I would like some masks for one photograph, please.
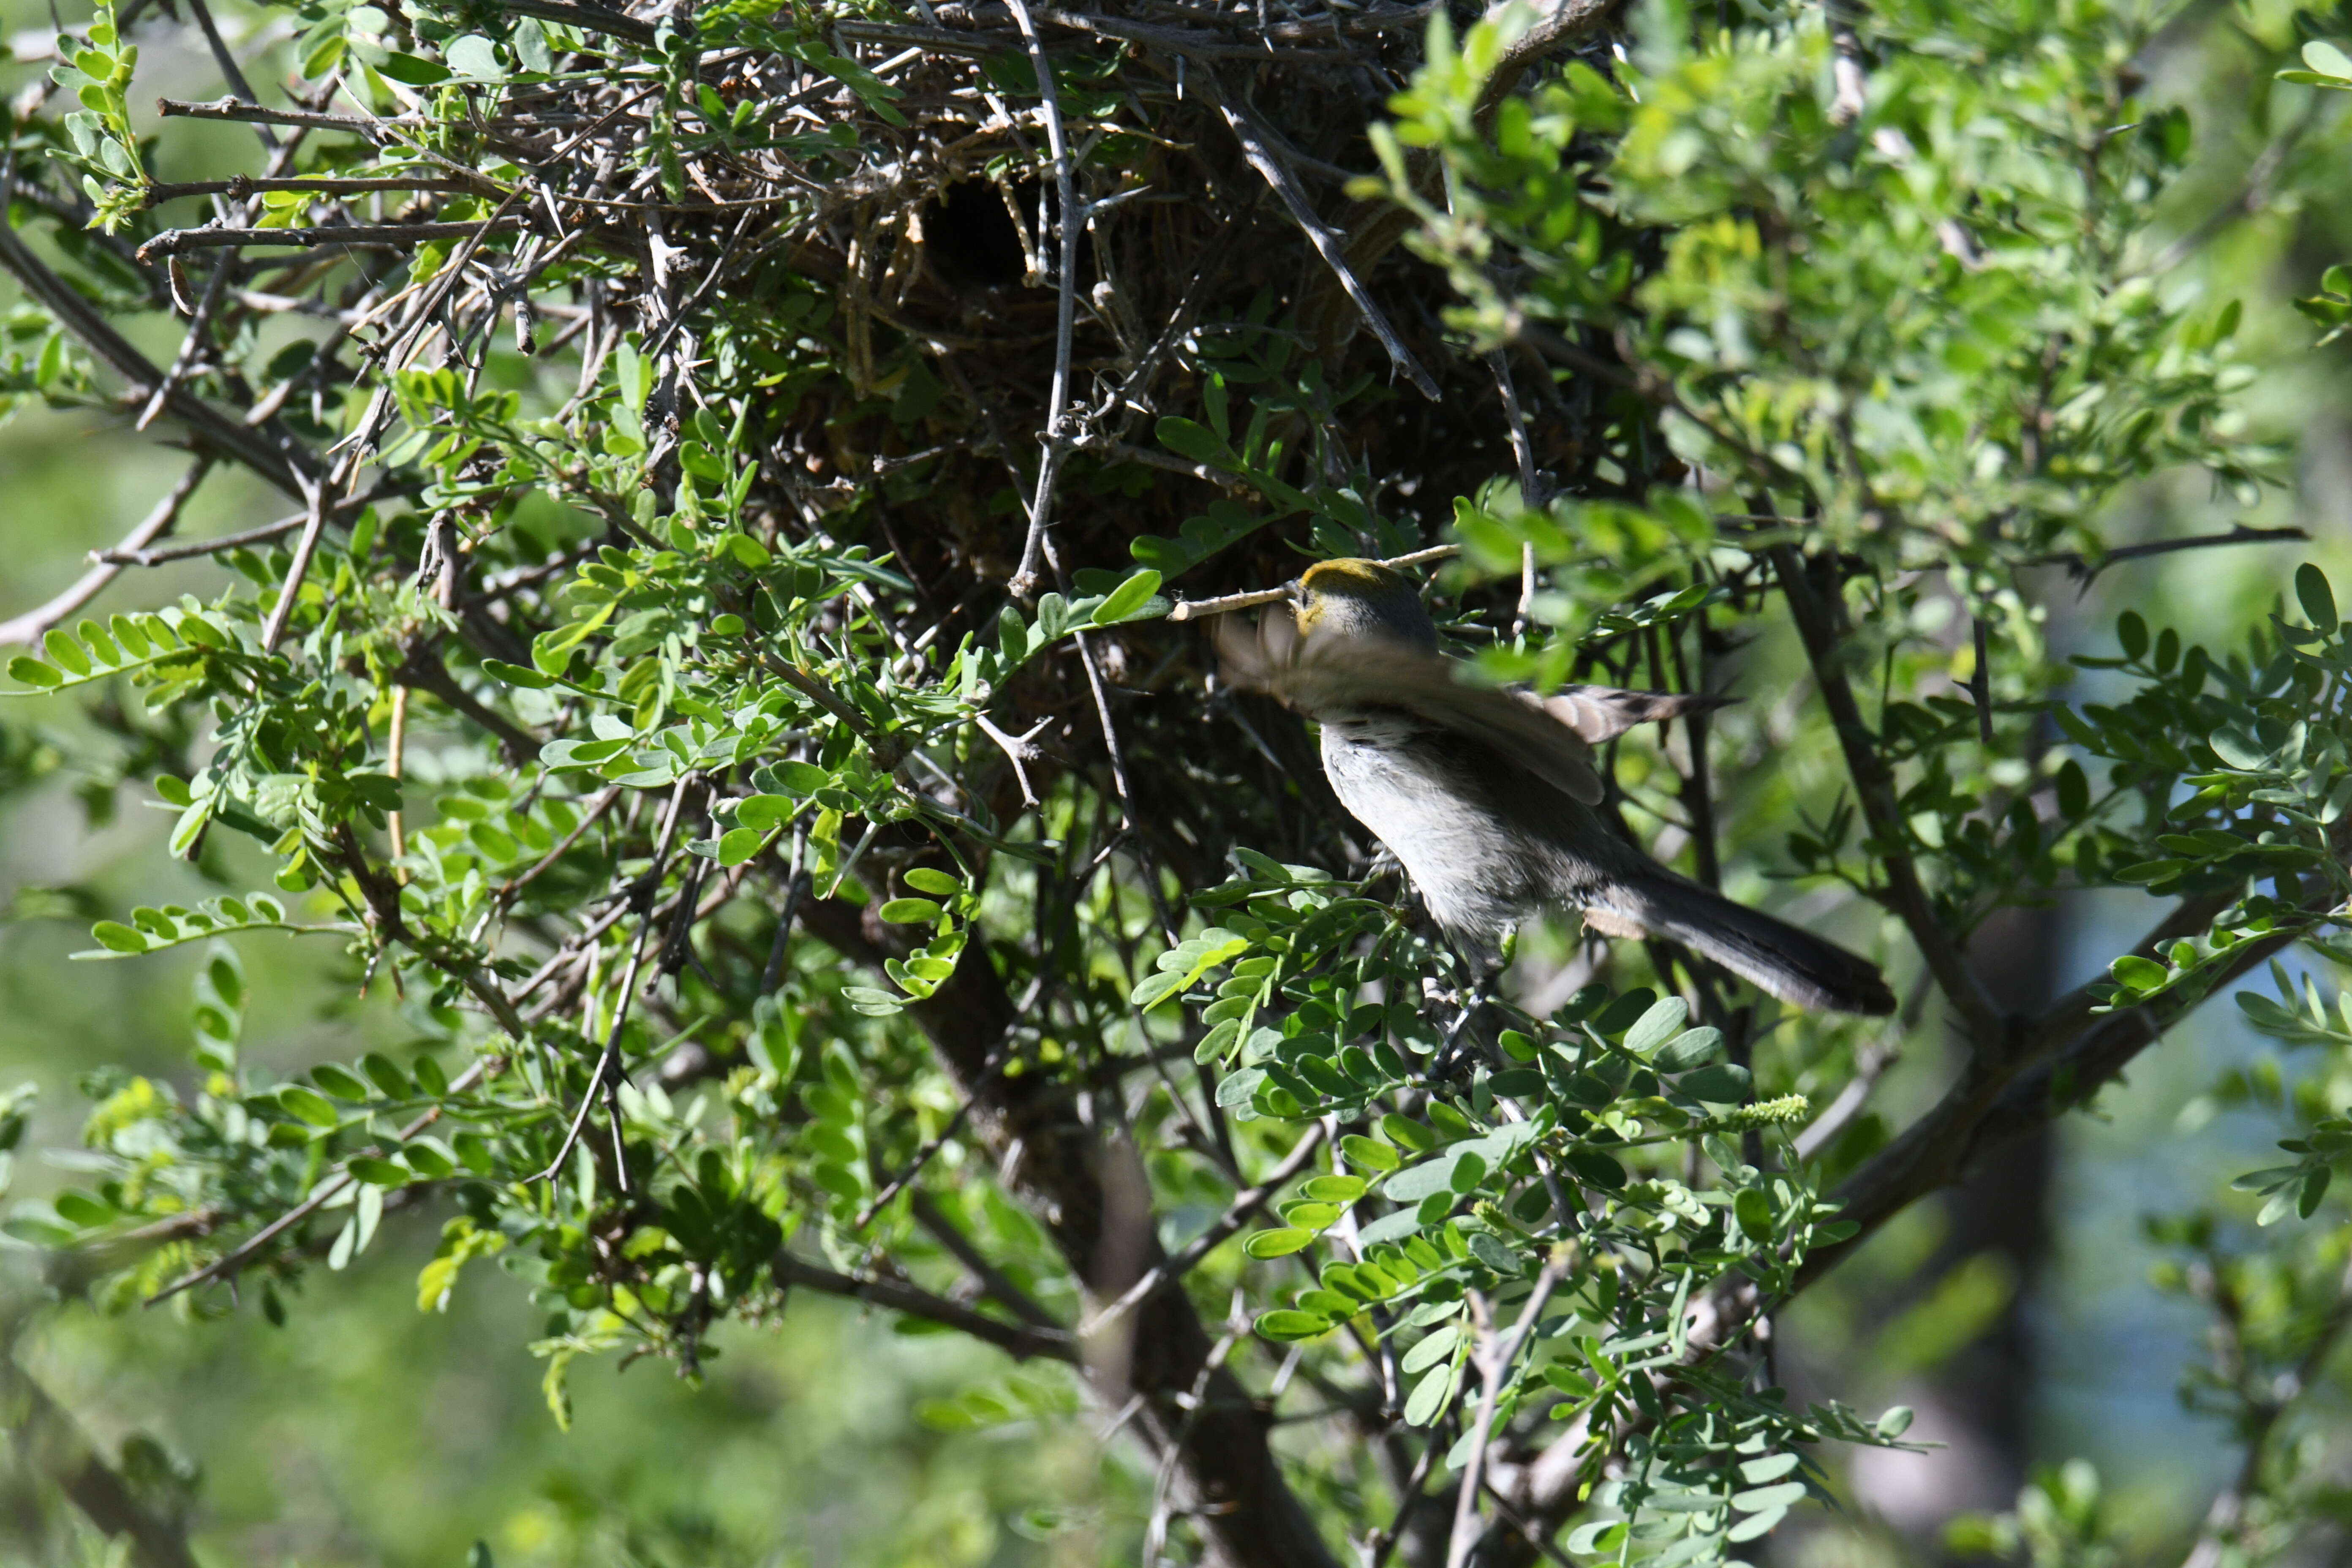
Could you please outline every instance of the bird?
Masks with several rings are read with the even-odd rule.
[[[1569,685],[1549,698],[1465,682],[1463,662],[1446,656],[1412,579],[1382,563],[1344,557],[1317,563],[1283,588],[1287,604],[1249,622],[1222,616],[1212,629],[1224,683],[1271,696],[1318,725],[1321,765],[1338,799],[1402,864],[1433,918],[1464,954],[1491,967],[1509,930],[1546,910],[1575,910],[1601,936],[1674,941],[1783,1002],[1809,1009],[1885,1016],[1896,1003],[1878,968],[1866,960],[1790,923],[1740,904],[1663,866],[1606,827],[1595,810],[1605,796],[1591,749],[1634,726],[1721,704],[1721,698]]]

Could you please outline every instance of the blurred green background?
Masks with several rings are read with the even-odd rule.
[[[208,1323],[171,1307],[107,1318],[52,1292],[29,1248],[0,1253],[0,1306],[20,1363],[127,1468],[192,1466],[197,1551],[214,1563],[459,1564],[479,1540],[500,1563],[984,1563],[1099,1562],[1146,1511],[1151,1478],[1117,1449],[1104,1456],[1061,1371],[1022,1368],[953,1338],[908,1337],[835,1301],[802,1300],[768,1329],[723,1331],[704,1387],[684,1386],[664,1366],[579,1368],[570,1431],[550,1416],[522,1296],[488,1264],[468,1273],[446,1315],[420,1314],[413,1282],[434,1241],[427,1221],[402,1220],[349,1274],[314,1273],[280,1329],[250,1310]],[[2028,1467],[2081,1455],[2099,1467],[2138,1556],[2175,1553],[2234,1457],[2224,1435],[2182,1412],[2172,1391],[2204,1328],[2197,1310],[2149,1290],[2142,1214],[2194,1205],[2263,1156],[2271,1133],[2254,1114],[2181,1115],[2221,1070],[2254,1051],[2226,1003],[2209,1009],[2060,1133],[2025,1181],[1921,1206],[1793,1311],[1782,1330],[1782,1373],[1801,1396],[1921,1406],[1920,1436],[1953,1445],[1934,1457],[1882,1456],[1846,1478],[1850,1511],[1791,1526],[1771,1547],[1780,1561],[1848,1564],[1937,1558],[1941,1521],[1959,1510],[2005,1507]],[[2109,570],[2085,593],[2055,569],[2038,585],[2062,649],[2097,646],[2124,605],[2220,646],[2267,609],[2302,558],[2352,580],[2352,341],[2320,353],[2286,301],[2352,252],[2352,156],[2315,121],[2247,203],[2248,172],[2311,95],[2268,96],[2255,40],[2290,36],[2285,6],[2200,7],[2146,62],[2158,96],[2190,107],[2200,157],[2168,207],[2173,234],[2194,235],[2209,215],[2248,205],[2160,279],[2248,304],[2249,417],[2294,450],[2287,484],[2251,514],[2192,479],[2140,492],[2114,521],[2117,541],[2297,523],[2314,543],[2165,556]],[[59,770],[0,813],[0,1086],[37,1084],[39,1110],[16,1162],[10,1202],[37,1202],[64,1182],[87,1105],[77,1084],[101,1063],[186,1078],[190,982],[202,953],[79,965],[89,916],[196,888],[197,873],[162,856],[163,823],[127,785],[110,824],[86,812],[86,780]],[[118,419],[20,407],[0,432],[0,619],[37,603],[78,575],[88,550],[113,542],[179,472],[176,456]],[[325,946],[248,940],[247,1051],[288,1067],[405,1037],[390,997],[362,1000]],[[0,1458],[0,1563],[102,1561],[104,1552],[10,1452]],[[2148,900],[2119,896],[2060,910],[2038,935],[2060,987],[2091,976],[2151,918]],[[155,22],[139,99],[221,90],[194,27]],[[185,516],[185,535],[251,527],[283,509],[256,483],[216,470]],[[1918,1036],[1880,1094],[1895,1124],[1927,1103],[1951,1070],[1931,1031]],[[43,735],[77,723],[59,702],[0,708],[0,767],[46,767]],[[172,178],[248,168],[252,143],[225,125],[177,143]],[[46,5],[0,5],[16,57],[0,85],[12,94],[35,77],[51,31]],[[128,576],[110,592],[110,609],[207,590],[214,569],[199,563]],[[257,79],[270,75],[286,13],[223,12]],[[2016,1206],[1999,1247],[1955,1247]],[[1979,1422],[1969,1411],[1990,1378],[2008,1414]]]

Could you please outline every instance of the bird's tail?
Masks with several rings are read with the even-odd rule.
[[[1868,961],[1786,921],[1736,903],[1709,889],[1654,866],[1645,866],[1640,875],[1616,880],[1597,895],[1586,893],[1586,922],[1602,934],[1660,938],[1682,944],[1781,1000],[1801,1007],[1874,1015],[1893,1013],[1896,1001],[1878,969]]]

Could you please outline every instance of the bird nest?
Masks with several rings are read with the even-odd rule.
[[[772,537],[818,538],[889,556],[912,588],[906,637],[946,647],[992,626],[1002,601],[1102,592],[1142,562],[1196,596],[1288,577],[1304,552],[1397,555],[1433,538],[1456,498],[1517,468],[1604,494],[1581,434],[1615,416],[1591,390],[1449,343],[1444,276],[1413,257],[1367,132],[1420,61],[1436,6],[1306,0],[1033,8],[1025,0],[841,7],[668,4],[629,13],[555,0],[394,5],[308,0],[283,101],[261,101],[198,0],[179,0],[212,42],[233,91],[215,102],[163,101],[164,134],[134,142],[105,102],[143,0],[131,0],[58,79],[88,82],[46,165],[18,157],[16,198],[49,209],[84,276],[70,286],[13,238],[5,261],[132,385],[125,402],[180,419],[201,461],[243,460],[304,504],[235,542],[286,554],[255,574],[301,578],[318,538],[376,504],[384,544],[422,562],[421,581],[469,552],[527,578],[539,553],[579,559],[595,542],[530,525],[541,491],[621,539],[657,533],[685,479],[710,491],[721,447],[756,456],[743,514]],[[1187,662],[1188,639],[1159,627],[1097,638],[1090,668],[1048,660],[1017,699],[1095,766],[1111,763],[1102,688],[1150,689]],[[249,123],[260,142],[251,173],[172,182],[178,119]],[[149,364],[93,318],[89,296],[118,309],[170,305],[185,325],[171,364]],[[1545,52],[1591,45],[1601,6],[1550,11],[1506,59],[1489,102]],[[528,631],[476,583],[446,599],[482,648],[516,656]],[[566,453],[535,472],[480,438],[488,424],[535,418]],[[170,558],[168,514],[121,558]],[[1197,752],[1198,732],[1168,737],[1171,755]]]

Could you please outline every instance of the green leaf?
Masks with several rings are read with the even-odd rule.
[[[413,1179],[413,1173],[404,1166],[383,1159],[365,1156],[355,1156],[346,1163],[346,1171],[359,1181],[381,1187],[395,1187],[404,1185]]]
[[[91,662],[84,649],[69,634],[60,627],[53,627],[44,635],[43,645],[54,663],[75,677],[88,677],[91,670]]]
[[[148,937],[138,930],[120,922],[109,921],[97,922],[91,929],[91,937],[111,953],[134,954],[145,952],[150,944]]]
[[[1734,1493],[1730,1500],[1732,1508],[1742,1512],[1753,1513],[1769,1510],[1784,1510],[1807,1496],[1806,1484],[1799,1479]]]
[[[2298,1192],[2296,1208],[2298,1217],[2308,1220],[2315,1214],[2329,1185],[2332,1173],[2331,1167],[2323,1164],[2315,1166],[2305,1176]]]
[[[1322,1314],[1293,1310],[1274,1310],[1262,1314],[1255,1321],[1254,1329],[1261,1337],[1276,1342],[1291,1342],[1315,1338],[1334,1327],[1333,1320]]]
[[[1311,1200],[1344,1205],[1355,1203],[1368,1189],[1368,1184],[1362,1178],[1339,1174],[1316,1176],[1304,1183],[1301,1188],[1302,1195]]]
[[[2130,991],[2143,994],[2161,989],[2170,978],[2170,973],[2164,964],[2136,955],[2126,955],[2115,960],[2109,969],[2116,982]]]
[[[1453,1367],[1441,1365],[1425,1374],[1408,1397],[1403,1414],[1406,1424],[1414,1426],[1429,1426],[1440,1413],[1451,1389],[1454,1374]]]
[[[476,34],[467,34],[450,40],[443,48],[444,55],[453,71],[467,78],[478,80],[500,80],[507,73],[498,58],[495,47],[488,38]]]
[[[320,1089],[337,1099],[354,1101],[373,1099],[373,1088],[356,1076],[332,1064],[320,1064],[311,1069],[310,1077]]]
[[[413,87],[429,87],[449,79],[455,73],[442,65],[404,53],[391,52],[375,68],[387,79]]]
[[[957,896],[965,890],[965,884],[957,878],[940,869],[926,867],[914,867],[904,872],[902,880],[920,892],[945,898]]]
[[[1686,1031],[1664,1045],[1652,1059],[1652,1066],[1661,1073],[1679,1073],[1704,1063],[1721,1048],[1722,1032],[1712,1026]]]
[[[1769,1245],[1774,1240],[1771,1206],[1768,1196],[1757,1188],[1744,1188],[1738,1193],[1734,1201],[1735,1216],[1741,1231],[1751,1240],[1760,1245]]]
[[[1162,971],[1146,977],[1132,988],[1129,998],[1131,1005],[1148,1011],[1183,988],[1186,977],[1182,972]]]
[[[937,921],[942,913],[941,906],[930,900],[919,898],[900,898],[885,902],[877,913],[882,921],[892,923],[928,923]]]
[[[552,677],[537,669],[515,665],[494,658],[485,658],[481,663],[485,673],[509,686],[530,689],[547,689],[556,684]]]
[[[1401,1157],[1392,1146],[1362,1135],[1350,1133],[1340,1139],[1340,1152],[1349,1163],[1360,1169],[1381,1173],[1391,1172],[1402,1164]]]
[[[1091,623],[1098,626],[1109,626],[1137,617],[1157,593],[1161,582],[1161,573],[1146,568],[1129,577],[1102,601],[1094,611]]]
[[[835,776],[826,770],[806,763],[788,760],[754,770],[752,783],[760,789],[803,800],[832,784]]]
[[[1517,1068],[1495,1074],[1488,1079],[1488,1089],[1496,1095],[1515,1098],[1527,1098],[1541,1095],[1546,1083],[1540,1071],[1531,1068]]]
[[[2339,79],[2352,79],[2352,56],[2332,42],[2315,39],[2306,42],[2301,53],[2305,64],[2311,71]]]
[[[762,793],[747,797],[737,804],[735,819],[740,828],[754,830],[763,834],[780,826],[800,808],[801,802],[790,796]]]
[[[360,1066],[369,1079],[386,1099],[400,1100],[408,1099],[415,1091],[405,1073],[390,1058],[378,1052],[370,1052],[362,1058]]]
[[[1358,1241],[1360,1246],[1369,1247],[1402,1241],[1423,1228],[1423,1222],[1413,1207],[1405,1207],[1359,1228]]]
[[[1262,1260],[1280,1258],[1299,1251],[1314,1240],[1314,1232],[1302,1227],[1286,1226],[1263,1230],[1254,1234],[1244,1242],[1244,1250],[1249,1257]]]
[[[766,833],[761,829],[747,826],[738,826],[722,835],[718,844],[717,859],[721,866],[730,868],[742,864],[758,853],[766,840]]]
[[[1398,1362],[1399,1370],[1408,1375],[1417,1374],[1448,1358],[1463,1336],[1459,1323],[1449,1322],[1434,1330],[1406,1352]]]
[[[6,669],[11,678],[23,685],[39,689],[46,689],[61,685],[63,678],[59,671],[48,665],[28,657],[19,656],[10,659]]]
[[[298,1084],[279,1089],[276,1098],[282,1108],[304,1122],[322,1128],[332,1128],[340,1123],[341,1114],[326,1098],[314,1090]]]
[[[1570,1533],[1564,1549],[1572,1555],[1580,1557],[1596,1553],[1615,1555],[1627,1528],[1624,1521],[1604,1520],[1585,1523]]]
[[[1634,1055],[1645,1057],[1681,1029],[1688,1012],[1686,1001],[1679,995],[1662,998],[1645,1011],[1627,1033],[1622,1042],[1624,1048]]]
[[[1155,426],[1155,435],[1163,445],[1193,461],[1214,468],[1228,468],[1237,466],[1238,460],[1227,443],[1213,431],[1191,419],[1171,416],[1160,419]]]
[[[1026,658],[1032,647],[1027,626],[1017,608],[1007,604],[1000,612],[998,626],[999,649],[1008,665],[1017,665]]]
[[[1683,1093],[1697,1100],[1717,1104],[1736,1104],[1746,1100],[1752,1086],[1751,1078],[1747,1069],[1731,1063],[1720,1063],[1684,1075],[1675,1086]]]
[[[2332,635],[2338,626],[2338,616],[2328,580],[2321,568],[2306,562],[2298,568],[2294,580],[2297,597],[2312,626],[2323,635]]]

